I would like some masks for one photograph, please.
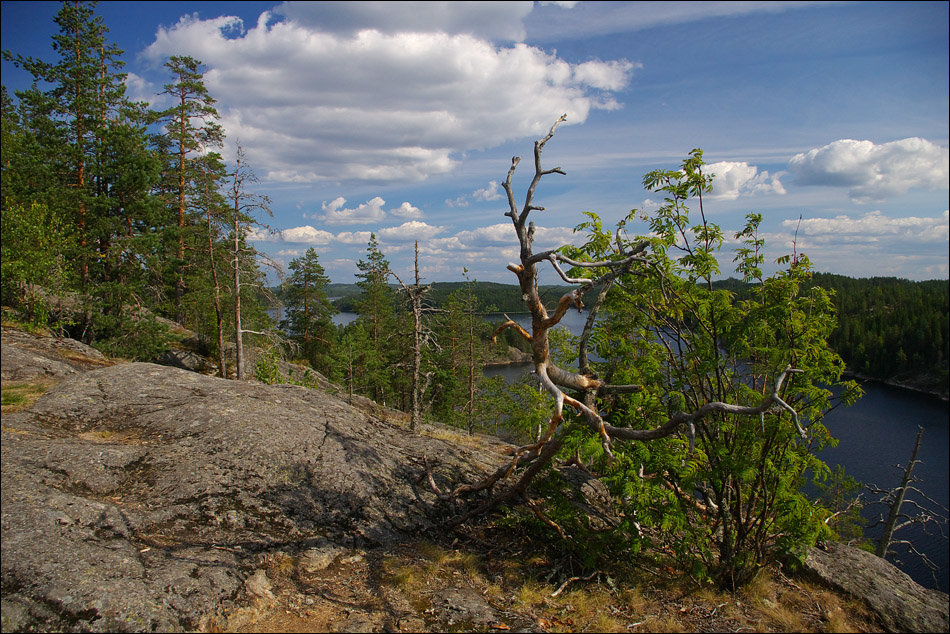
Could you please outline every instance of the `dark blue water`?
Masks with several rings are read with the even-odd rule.
[[[913,475],[919,482],[915,485],[924,493],[945,508],[949,506],[948,448],[950,444],[948,437],[948,403],[932,397],[877,383],[866,383],[864,397],[851,407],[835,409],[825,417],[824,424],[839,442],[837,447],[824,449],[818,456],[830,466],[842,465],[847,473],[861,482],[887,490],[898,486],[911,455],[919,425],[924,428],[921,445]],[[894,538],[908,540],[939,567],[936,585],[930,572],[917,556],[900,547],[896,547],[901,568],[922,585],[948,592],[948,541],[936,531],[928,535],[918,528],[911,526],[896,532]],[[888,511],[883,505],[864,508],[862,515],[871,522]],[[882,531],[882,526],[867,530],[866,537],[877,539]],[[923,501],[918,494],[908,496],[932,508],[933,504]],[[913,509],[907,506],[904,511],[910,514]]]

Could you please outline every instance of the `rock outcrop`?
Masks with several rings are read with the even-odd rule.
[[[76,373],[70,372],[28,409],[2,415],[2,630],[178,631],[203,628],[221,612],[249,600],[258,558],[271,551],[304,552],[328,543],[341,547],[384,544],[429,529],[439,517],[439,503],[424,477],[423,456],[436,465],[437,483],[445,489],[492,469],[505,458],[489,449],[467,448],[408,431],[316,389],[223,380],[169,367],[142,363],[128,363]],[[5,333],[4,372],[22,378],[28,371],[9,367]],[[43,360],[41,374],[60,370]],[[21,354],[26,365],[39,363]]]
[[[2,631],[179,631],[217,628],[235,612],[274,600],[272,581],[261,566],[292,554],[298,575],[315,575],[337,562],[358,560],[348,549],[383,546],[417,536],[436,526],[446,511],[427,482],[424,460],[442,491],[462,481],[471,482],[508,460],[509,445],[488,438],[465,444],[439,440],[434,433],[408,434],[405,417],[361,397],[347,403],[329,392],[339,390],[318,376],[307,378],[317,389],[224,380],[170,367],[143,363],[115,364],[82,343],[2,329],[3,384],[35,380],[44,386],[59,381],[29,408],[2,414],[1,567]],[[806,567],[833,585],[868,602],[891,631],[947,631],[947,595],[923,589],[891,565],[867,553],[834,543],[811,552]],[[594,531],[617,525],[606,488],[582,469],[565,465],[560,470],[566,493]],[[456,587],[433,604],[445,627],[466,623],[484,630],[499,617],[480,596]],[[342,631],[382,629],[381,613],[392,614],[399,597],[392,596],[386,609],[372,618],[357,612],[334,627]],[[424,625],[408,607],[398,610],[414,630]],[[302,369],[281,365],[281,374],[292,377]]]
[[[907,575],[885,560],[869,552],[840,543],[828,542],[810,550],[805,562],[805,569],[829,585],[865,601],[872,610],[877,614],[889,632],[950,632],[948,596],[944,593],[924,588],[915,582]]]
[[[0,378],[4,381],[24,381],[36,378],[59,378],[92,368],[113,365],[97,350],[76,340],[40,335],[35,335],[13,328],[3,327],[0,343]]]

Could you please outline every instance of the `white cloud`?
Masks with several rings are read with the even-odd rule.
[[[454,199],[446,199],[445,204],[450,208],[461,208],[468,207],[472,200],[484,202],[488,202],[501,199],[504,195],[499,190],[499,185],[497,181],[490,181],[486,187],[477,189],[470,194],[463,194]]]
[[[487,187],[476,190],[472,195],[473,198],[478,201],[492,201],[500,199],[504,196],[502,193],[498,191],[499,185],[497,181],[490,181]]]
[[[493,225],[459,232],[455,236],[461,244],[471,247],[497,246],[517,244],[517,237],[511,223],[499,223]]]
[[[405,219],[419,219],[423,217],[422,211],[407,201],[403,202],[399,207],[390,209],[388,211],[384,210],[385,200],[377,196],[353,208],[345,208],[346,199],[341,196],[329,202],[324,201],[321,205],[324,214],[311,214],[311,216],[329,225],[368,224],[379,224],[388,216],[393,216]]]
[[[625,2],[572,3],[552,2],[540,2],[528,22],[529,36],[532,40],[547,41],[633,31],[651,28],[659,25],[689,23],[716,17],[744,15],[762,13],[779,13],[809,5],[813,2],[771,0],[739,2],[728,1],[674,2],[656,0],[636,2],[636,10],[630,10],[630,4]],[[560,11],[553,9],[544,11],[544,5],[558,5],[562,8],[574,8],[569,20],[565,20]]]
[[[567,112],[569,124],[583,123],[592,109],[618,107],[610,92],[625,88],[636,65],[625,61],[591,61],[575,66],[538,48],[519,43],[500,47],[485,37],[499,37],[530,10],[530,3],[518,7],[450,2],[416,8],[400,3],[293,4],[280,7],[287,20],[275,23],[273,14],[263,13],[255,26],[245,30],[239,18],[223,17],[205,21],[189,15],[170,28],[160,28],[144,55],[157,62],[172,54],[193,56],[206,64],[205,83],[219,103],[222,124],[231,139],[240,139],[249,161],[264,179],[285,182],[418,180],[453,169],[455,153],[493,147],[513,139],[542,135],[559,115]]]
[[[340,243],[354,245],[354,244],[365,245],[369,242],[372,232],[368,231],[359,231],[357,232],[341,232],[334,237],[335,241]]]
[[[399,226],[380,229],[376,234],[381,242],[410,242],[416,240],[428,240],[443,231],[444,227],[432,226],[422,222],[413,220],[405,223]]]
[[[134,73],[130,72],[126,75],[125,81],[126,93],[130,100],[147,103],[151,109],[161,109],[161,105],[165,100],[164,96],[159,94],[154,85],[142,77]]]
[[[319,218],[329,225],[378,223],[385,218],[386,213],[383,209],[385,200],[377,196],[353,208],[345,208],[346,198],[338,197],[329,203],[324,202],[321,206],[325,214]]]
[[[336,33],[351,35],[361,30],[372,29],[387,33],[406,32],[440,32],[456,34],[467,34],[485,38],[518,41],[525,37],[522,21],[533,9],[533,1],[506,2],[502,11],[495,3],[454,1],[394,2],[345,2],[284,2],[273,11],[304,25]]]
[[[642,64],[635,64],[625,60],[605,62],[593,61],[582,63],[574,67],[574,78],[578,83],[587,85],[602,90],[615,91],[623,89],[627,83],[632,70],[642,68]]]
[[[770,175],[767,170],[759,171],[757,167],[744,162],[736,162],[724,161],[706,165],[705,172],[715,175],[713,182],[713,197],[726,200],[734,200],[741,196],[772,193],[777,194],[785,194],[786,192],[779,179],[779,175]]]
[[[831,218],[807,218],[802,220],[799,227],[799,220],[785,220],[781,225],[790,231],[798,229],[800,235],[815,243],[876,243],[880,242],[925,244],[929,243],[946,244],[950,235],[950,222],[947,210],[939,217],[888,217],[880,211],[871,211],[858,218],[842,215]]]
[[[423,214],[419,208],[415,207],[408,202],[404,202],[397,208],[388,210],[390,214],[399,218],[414,219],[422,218]]]
[[[789,163],[789,169],[796,175],[796,185],[822,185],[849,188],[849,194],[855,202],[868,202],[902,194],[915,187],[934,189],[947,187],[950,176],[950,150],[921,138],[914,137],[881,144],[847,139],[839,140],[794,156]]]
[[[760,234],[766,240],[770,259],[794,251],[806,254],[817,271],[828,271],[856,277],[883,276],[908,277],[908,272],[912,271],[911,279],[947,279],[950,250],[950,216],[946,210],[938,217],[887,217],[878,210],[855,218],[844,215],[828,218],[816,218],[802,219],[800,227],[797,219],[783,221],[781,232]]]
[[[330,243],[333,238],[332,234],[323,230],[318,230],[309,225],[307,226],[283,230],[280,234],[282,239],[287,242],[296,242],[321,245]]]

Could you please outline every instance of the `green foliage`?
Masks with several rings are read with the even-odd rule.
[[[170,344],[181,338],[171,333],[167,325],[158,321],[152,316],[131,315],[127,313],[116,315],[101,313],[94,313],[93,327],[101,334],[94,343],[94,347],[107,356],[138,361],[156,361],[168,349]]]
[[[305,255],[290,262],[289,267],[291,274],[285,281],[282,290],[282,297],[286,310],[286,317],[279,327],[288,332],[299,347],[302,354],[315,369],[327,374],[335,363],[332,357],[332,351],[336,343],[337,330],[332,321],[332,316],[336,311],[327,298],[326,289],[329,281],[314,249],[310,247]]]
[[[270,385],[284,383],[285,380],[279,368],[279,354],[275,351],[271,351],[267,353],[260,355],[255,365],[254,372],[254,377],[259,381],[265,384]]]
[[[639,392],[601,398],[598,406],[612,426],[655,429],[678,413],[694,412],[711,401],[755,408],[774,391],[777,379],[790,367],[781,396],[808,426],[807,440],[800,439],[788,410],[775,406],[761,417],[715,412],[696,420],[694,446],[687,438],[671,437],[646,443],[614,444],[615,461],[607,461],[597,440],[587,432],[569,435],[565,448],[596,464],[632,518],[698,580],[711,580],[724,587],[736,587],[749,581],[760,567],[774,558],[800,555],[817,537],[831,533],[822,520],[827,512],[811,503],[801,491],[808,474],[828,471],[814,453],[831,440],[820,419],[833,403],[829,386],[839,385],[844,363],[826,344],[836,325],[830,293],[812,283],[810,264],[804,255],[782,259],[788,268],[764,279],[761,268],[764,242],[757,233],[761,215],[749,214],[746,226],[735,235],[742,245],[735,254],[737,272],[752,285],[743,297],[712,280],[721,273],[718,258],[724,240],[722,230],[706,218],[702,196],[710,191],[711,177],[703,172],[702,152],[694,149],[678,170],[657,170],[644,177],[644,186],[666,196],[663,205],[648,219],[651,233],[628,242],[650,241],[650,267],[621,277],[618,291],[609,295],[591,339],[594,353],[604,361],[592,364],[609,383],[643,385]],[[610,256],[612,232],[606,231],[597,217],[591,213],[581,227],[589,233],[588,244],[570,255],[595,261]],[[694,221],[688,203],[698,205],[699,221]],[[623,224],[637,217],[635,209]]]
[[[950,287],[945,280],[918,282],[893,278],[854,279],[837,275],[816,273],[812,282],[832,292],[838,315],[838,326],[829,339],[831,345],[842,357],[852,371],[874,378],[912,380],[930,378],[929,385],[946,392],[950,354]]]
[[[286,376],[280,369],[281,358],[278,349],[272,349],[259,356],[253,370],[254,378],[267,385],[284,384],[296,385],[313,389],[321,385],[313,370],[306,368],[296,376],[293,367],[289,368]]]
[[[139,324],[139,315],[152,313],[172,317],[222,348],[220,333],[229,320],[222,312],[234,306],[236,289],[228,293],[220,275],[227,272],[226,235],[220,191],[224,169],[219,156],[206,150],[220,145],[224,134],[215,120],[214,101],[203,84],[200,62],[187,57],[173,57],[167,65],[173,80],[165,87],[175,104],[160,114],[127,99],[120,51],[107,38],[108,30],[90,2],[67,2],[58,13],[49,61],[4,51],[3,56],[34,77],[34,85],[11,98],[4,88],[2,95],[3,300],[22,304],[34,323],[46,322],[45,297],[69,297],[70,323],[63,325],[67,333],[124,357],[148,359],[162,352],[163,328],[148,319]],[[256,324],[266,323],[258,291],[241,292],[249,319]],[[260,281],[256,263],[242,263],[242,275],[255,282]]]
[[[26,312],[27,320],[34,325],[47,326],[50,306],[47,299],[63,293],[67,288],[70,270],[65,257],[68,237],[65,222],[45,204],[35,203],[27,205],[17,203],[3,208],[1,229],[3,239],[0,243],[3,298],[4,303],[23,306]],[[47,294],[41,294],[40,286]]]

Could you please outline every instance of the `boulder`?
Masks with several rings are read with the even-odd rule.
[[[201,629],[229,610],[267,595],[258,560],[272,551],[333,554],[337,547],[374,547],[414,536],[436,525],[445,510],[426,482],[422,456],[439,458],[439,486],[446,488],[484,475],[507,458],[491,450],[461,447],[426,435],[408,433],[404,425],[382,420],[323,391],[294,386],[229,381],[152,363],[129,363],[68,375],[27,410],[4,414],[2,432],[2,630],[176,631]]]
[[[106,366],[113,364],[97,350],[81,342],[66,338],[59,338],[46,335],[36,335],[12,328],[3,327],[0,342],[0,377],[4,381],[24,381],[36,378],[54,378],[61,377],[91,368]]]
[[[886,629],[891,632],[948,632],[950,628],[950,602],[946,593],[924,588],[889,562],[869,552],[842,543],[826,542],[810,550],[804,563],[805,571],[829,585],[864,601],[880,618]]]

